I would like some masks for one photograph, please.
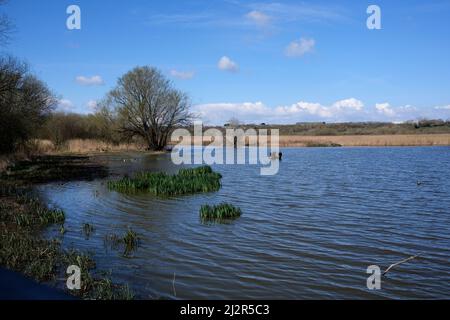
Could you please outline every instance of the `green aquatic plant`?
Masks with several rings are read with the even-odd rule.
[[[158,172],[145,172],[136,174],[133,178],[125,177],[120,180],[107,182],[109,189],[121,192],[130,192],[145,191],[158,196],[169,196],[218,191],[221,185],[219,180],[223,177],[218,173],[214,172],[210,166],[203,166],[198,168],[182,169],[174,175]]]
[[[136,232],[134,232],[130,227],[127,231],[127,232],[125,235],[122,239],[125,246],[125,254],[127,254],[130,252],[134,251],[138,246],[139,242],[139,238]]]
[[[123,247],[124,252],[122,253],[126,256],[130,254],[131,252],[136,250],[139,245],[140,239],[139,235],[134,231],[130,228],[128,228],[128,229],[124,236],[119,236],[116,234],[110,234],[106,236],[104,242],[110,244],[112,248],[116,249],[117,248]]]
[[[86,238],[89,238],[92,233],[94,232],[94,228],[91,224],[87,223],[84,223],[83,226],[83,232]]]
[[[59,231],[61,235],[63,235],[68,231],[66,230],[64,225],[61,225],[60,230]]]
[[[227,203],[220,203],[222,204],[212,206],[208,205],[203,205],[200,209],[200,218],[205,221],[211,221],[209,220],[217,221],[230,219],[234,219],[240,217],[242,213],[241,209]]]

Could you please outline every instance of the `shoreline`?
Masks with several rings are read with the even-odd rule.
[[[3,268],[17,273],[16,281],[7,285],[15,288],[17,297],[26,297],[30,299],[38,298],[21,291],[33,290],[36,295],[47,292],[49,287],[51,291],[51,296],[58,299],[74,297],[82,299],[129,300],[136,298],[127,284],[120,284],[112,282],[108,276],[102,274],[103,270],[96,269],[96,262],[90,253],[72,249],[62,249],[62,241],[66,232],[65,225],[65,212],[57,208],[51,208],[41,199],[34,197],[31,192],[32,188],[40,183],[49,182],[88,180],[108,176],[108,172],[100,162],[85,156],[51,156],[47,155],[16,163],[14,167],[7,173],[0,173],[0,272],[8,273]],[[59,281],[62,276],[65,284],[66,274],[66,266],[76,265],[80,268],[82,281],[80,290],[70,291]],[[59,232],[50,238],[44,237],[44,231],[51,227],[59,227]]]

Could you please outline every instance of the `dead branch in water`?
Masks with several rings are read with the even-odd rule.
[[[175,286],[176,273],[174,271],[173,282],[172,280],[173,292],[175,297],[177,296]]]
[[[382,275],[384,276],[393,268],[403,263],[407,262],[416,258],[420,256],[420,254],[417,254],[417,255],[409,257],[410,258],[405,259],[394,264],[392,264],[384,271]]]

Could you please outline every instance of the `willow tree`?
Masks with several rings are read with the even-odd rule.
[[[189,100],[186,94],[174,88],[172,84],[158,69],[145,66],[135,68],[119,78],[117,85],[108,95],[106,100],[108,105],[117,113],[120,125],[120,130],[125,134],[129,136],[139,136],[143,138],[148,145],[149,150],[163,150],[167,144],[169,135],[175,127],[189,123],[191,116],[189,109],[190,105]]]

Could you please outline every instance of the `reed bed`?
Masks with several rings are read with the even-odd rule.
[[[176,175],[169,175],[165,173],[157,172],[159,173],[150,172],[138,173],[133,178],[125,177],[117,181],[108,181],[108,189],[122,192],[130,192],[145,191],[158,196],[172,196],[217,191],[221,188],[220,179],[223,177],[218,173],[214,172],[211,167],[206,166],[189,169],[181,169]]]
[[[331,136],[302,136],[298,135],[288,136],[280,136],[279,143],[279,147],[304,147],[317,145],[319,146],[325,144],[329,145],[354,146],[376,146],[380,147],[391,146],[446,146],[450,145],[450,134],[425,134],[395,135],[353,135]]]
[[[301,134],[286,135],[280,134],[278,143],[279,147],[310,147],[365,146],[376,146],[380,147],[391,146],[450,146],[450,134],[446,133],[418,133],[416,134],[381,134],[373,135],[367,134],[343,135],[299,135]],[[258,140],[256,136],[246,136],[245,146],[258,146]],[[208,145],[212,141],[212,137],[208,136],[203,136],[203,144]],[[182,146],[190,143],[191,139],[183,139]],[[268,143],[271,143],[270,134],[268,137]],[[227,139],[223,138],[224,146]],[[178,144],[172,140],[171,144]],[[227,141],[232,145],[233,141]],[[200,139],[195,139],[200,143]]]
[[[200,218],[204,221],[218,221],[230,219],[234,219],[240,217],[242,213],[241,209],[227,203],[220,203],[222,204],[212,206],[208,205],[203,205],[200,209]]]

